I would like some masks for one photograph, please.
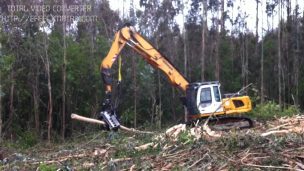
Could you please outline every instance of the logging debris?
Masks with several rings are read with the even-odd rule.
[[[234,130],[227,132],[221,132],[215,131],[210,133],[210,130],[202,127],[196,127],[188,129],[181,125],[174,126],[160,133],[148,134],[126,134],[123,132],[117,132],[115,138],[107,138],[108,132],[99,132],[89,137],[84,138],[86,135],[79,136],[76,140],[70,141],[62,145],[48,147],[42,146],[33,148],[27,151],[15,152],[9,155],[5,150],[0,165],[0,170],[20,170],[21,168],[27,170],[38,170],[43,167],[49,166],[53,166],[57,169],[68,170],[67,168],[74,170],[88,169],[93,170],[201,170],[297,170],[299,171],[304,169],[304,137],[303,133],[304,121],[304,117],[300,115],[295,116],[280,118],[262,123],[258,122],[255,128],[247,130]],[[274,131],[280,131],[280,133],[274,133]]]

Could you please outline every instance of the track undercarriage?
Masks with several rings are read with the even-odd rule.
[[[248,117],[242,116],[222,116],[218,117],[215,117],[209,118],[208,125],[211,129],[221,131],[226,131],[236,129],[248,129],[253,127],[254,125],[254,121]],[[192,125],[192,126],[199,121],[200,122],[203,124],[205,123],[208,118],[201,118],[194,121],[191,121],[190,124],[188,122],[188,125]]]

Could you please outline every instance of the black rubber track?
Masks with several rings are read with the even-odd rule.
[[[248,123],[248,125],[247,126],[237,127],[239,129],[248,129],[254,127],[254,121],[248,117],[242,116],[222,116],[220,117],[214,117],[209,119],[208,125],[216,124],[221,122],[228,123],[232,121],[234,122],[237,121],[247,121]],[[202,125],[207,119],[208,118],[201,118],[199,119],[187,122],[187,126],[193,127],[197,121],[201,122]]]

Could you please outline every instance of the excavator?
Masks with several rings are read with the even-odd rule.
[[[182,101],[187,110],[185,120],[189,123],[199,120],[209,118],[213,118],[214,120],[226,123],[238,121],[244,121],[248,122],[245,127],[252,127],[252,119],[245,117],[237,116],[234,114],[240,114],[248,112],[253,108],[249,96],[235,96],[239,94],[239,92],[223,98],[222,97],[220,89],[220,84],[218,81],[198,82],[190,83],[164,55],[155,48],[129,24],[126,24],[116,32],[114,40],[110,49],[106,57],[101,61],[100,69],[102,80],[105,86],[106,97],[102,103],[101,111],[99,114],[98,119],[105,121],[109,129],[118,129],[120,125],[117,113],[111,101],[112,89],[112,82],[111,69],[113,64],[118,58],[123,48],[127,45],[141,56],[144,60],[155,68],[160,70],[167,76],[170,83],[175,87],[179,88],[184,94],[181,101]]]

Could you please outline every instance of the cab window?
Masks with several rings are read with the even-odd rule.
[[[211,91],[210,87],[206,88],[202,88],[200,96],[200,101],[201,105],[203,102],[203,104],[212,103],[212,100]]]
[[[215,99],[216,102],[220,102],[221,100],[220,94],[218,86],[213,86],[213,88]]]

